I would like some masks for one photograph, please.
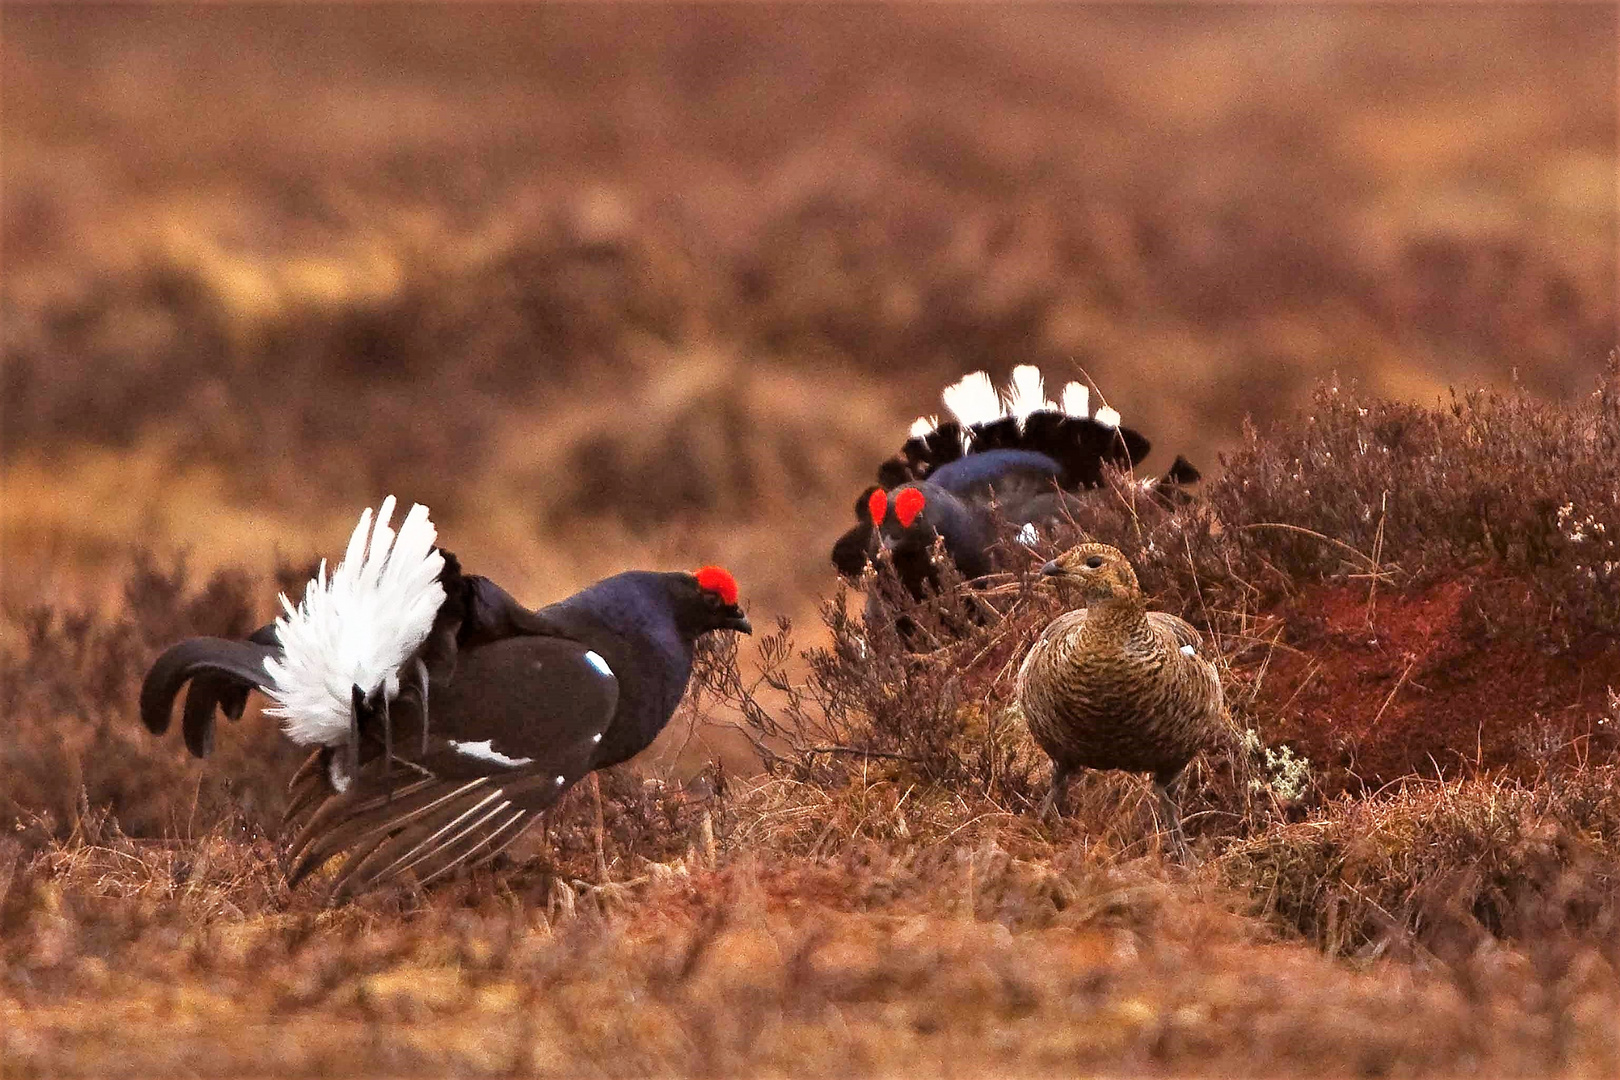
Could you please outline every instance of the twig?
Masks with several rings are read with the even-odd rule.
[[[1304,678],[1285,704],[1277,712],[1277,716],[1286,716],[1288,709],[1299,696],[1321,668],[1321,662],[1313,660]],[[1379,715],[1383,714],[1381,709]]]
[[[1372,570],[1366,612],[1366,623],[1369,629],[1373,629],[1375,614],[1376,590],[1380,577],[1379,568],[1387,518],[1387,500],[1389,492],[1387,489],[1382,492],[1380,517],[1374,539],[1372,557]]]
[[[1409,661],[1405,669],[1385,700],[1383,704],[1371,723],[1370,727],[1376,727],[1382,716],[1389,706],[1400,689],[1405,683],[1410,672],[1418,659],[1414,655]]]
[[[1346,551],[1366,563],[1369,569],[1376,572],[1378,568],[1377,562],[1349,544],[1304,527],[1286,523],[1265,522],[1240,525],[1236,528],[1247,530],[1252,529],[1271,528],[1300,533],[1317,539]]]
[[[855,755],[870,758],[879,758],[903,761],[914,764],[921,764],[919,759],[905,755],[845,746],[822,746],[803,748],[800,752],[807,755],[818,753]]]

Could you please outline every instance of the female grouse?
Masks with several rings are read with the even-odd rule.
[[[1197,630],[1173,614],[1148,610],[1131,565],[1116,548],[1095,543],[1079,545],[1041,568],[1067,603],[1087,605],[1059,616],[1041,634],[1022,663],[1017,680],[1017,698],[1033,737],[1055,763],[1051,788],[1040,810],[1043,817],[1057,807],[1075,770],[1083,768],[1149,771],[1178,854],[1185,860],[1186,850],[1179,812],[1168,789],[1194,755],[1214,738],[1224,721],[1222,690],[1215,666],[1201,655],[1202,640]]]

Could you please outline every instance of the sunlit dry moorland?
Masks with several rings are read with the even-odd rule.
[[[1035,1073],[1606,1076],[1620,1069],[1620,377],[1616,347],[1616,40],[1613,8],[1593,7],[356,7],[7,7],[1,24],[4,356],[0,394],[0,1074]],[[582,787],[501,863],[425,893],[402,886],[334,911],[281,884],[277,828],[297,755],[253,709],[204,764],[139,727],[135,687],[156,651],[188,633],[243,634],[386,492],[427,503],[462,563],[538,604],[627,566],[729,565],[762,635],[706,650],[692,696],[653,752]],[[1208,478],[1174,513],[1133,499],[1123,477],[1001,586],[1006,617],[914,656],[837,586],[826,553],[875,466],[960,373],[1027,362],[1094,385],[1156,444],[1149,471],[1184,452]],[[1036,822],[1047,767],[1013,713],[1010,670],[1055,607],[1027,572],[1083,532],[1122,547],[1155,598],[1211,635],[1232,705],[1233,730],[1190,768],[1184,800],[1197,866],[1170,858],[1139,776],[1087,777],[1063,823]],[[954,588],[914,618],[953,621]]]

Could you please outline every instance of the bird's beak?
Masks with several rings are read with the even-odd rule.
[[[753,629],[749,619],[739,611],[728,617],[726,621],[721,624],[721,628],[735,630],[745,634],[751,635]]]
[[[1065,575],[1066,571],[1056,560],[1052,560],[1045,563],[1041,568],[1040,575],[1044,577],[1060,577]]]
[[[891,536],[887,534],[880,534],[879,539],[879,549],[883,552],[892,552],[895,546],[895,539]]]

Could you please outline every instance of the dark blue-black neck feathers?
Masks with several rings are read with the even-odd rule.
[[[590,646],[605,658],[621,685],[614,721],[605,735],[592,767],[604,767],[629,759],[651,744],[669,720],[684,693],[692,668],[695,633],[686,632],[673,590],[674,582],[686,575],[633,570],[610,577],[541,610],[539,614],[569,636]]]

